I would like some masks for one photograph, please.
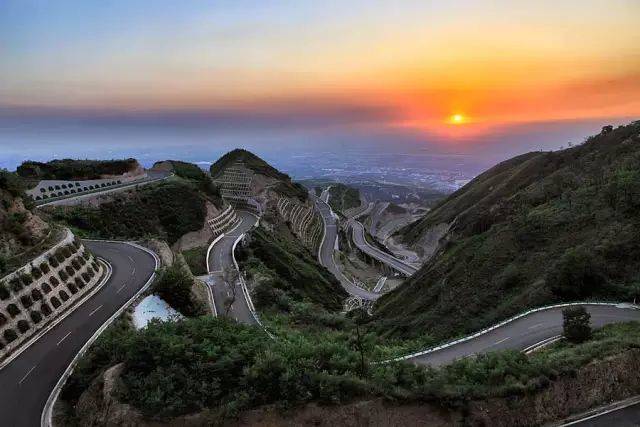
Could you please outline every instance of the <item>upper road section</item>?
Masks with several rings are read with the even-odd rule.
[[[319,251],[319,262],[333,274],[338,279],[345,290],[351,295],[359,297],[368,300],[375,300],[380,297],[380,294],[371,292],[357,286],[348,280],[342,273],[336,264],[333,257],[337,236],[337,225],[331,209],[327,203],[320,199],[315,199],[316,206],[323,220],[324,226],[324,236]]]

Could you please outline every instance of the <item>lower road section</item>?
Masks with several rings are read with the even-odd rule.
[[[410,276],[416,272],[417,268],[408,264],[397,258],[371,245],[366,239],[364,226],[359,221],[353,220],[349,222],[352,229],[352,240],[359,249],[371,257],[388,266],[393,270],[405,275],[406,276]]]
[[[239,222],[235,229],[225,234],[212,248],[209,254],[209,276],[206,283],[211,287],[218,315],[229,317],[246,324],[257,324],[248,306],[239,281],[233,279],[234,283],[228,283],[231,277],[235,278],[236,271],[233,259],[233,248],[235,243],[241,236],[252,228],[257,220],[256,216],[248,212],[238,211]]]
[[[0,371],[0,424],[4,426],[19,426],[32,427],[40,425],[41,415],[46,402],[55,385],[75,356],[96,331],[119,309],[129,301],[147,282],[155,270],[155,260],[149,253],[125,243],[91,242],[84,242],[85,246],[111,264],[113,271],[111,277],[100,290],[39,339]]]
[[[561,335],[563,320],[562,312],[563,308],[559,307],[536,312],[513,321],[493,330],[463,342],[429,353],[408,358],[407,360],[414,363],[436,366],[446,364],[458,359],[492,351],[511,349],[516,350],[523,350],[547,339]],[[591,315],[592,326],[596,328],[607,324],[631,321],[640,321],[640,310],[624,304],[616,306],[584,304]]]
[[[316,199],[316,208],[322,217],[324,225],[324,237],[319,252],[319,262],[332,273],[340,282],[343,287],[350,295],[359,297],[366,300],[376,300],[381,295],[366,290],[357,286],[348,280],[342,273],[336,264],[333,255],[334,255],[335,243],[337,239],[337,225],[330,206],[325,202],[320,199]]]

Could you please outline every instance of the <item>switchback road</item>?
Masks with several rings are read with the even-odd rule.
[[[320,263],[326,268],[338,279],[345,290],[351,295],[359,297],[368,300],[376,300],[381,295],[366,290],[355,285],[344,276],[337,266],[333,257],[334,253],[335,244],[337,237],[337,226],[336,221],[332,214],[330,206],[325,202],[320,199],[316,199],[316,208],[322,217],[324,225],[324,235],[318,255]]]
[[[239,237],[251,229],[257,221],[257,217],[249,212],[241,211],[236,211],[240,222],[237,227],[224,235],[224,237],[214,244],[209,254],[208,260],[209,276],[207,283],[213,292],[216,308],[218,315],[225,315],[227,309],[225,306],[225,301],[234,300],[228,312],[228,316],[240,322],[248,324],[257,324],[248,306],[239,283],[231,285],[224,280],[224,269],[228,268],[235,271],[235,266],[233,260],[232,252],[234,244]]]
[[[145,286],[152,276],[156,267],[156,261],[152,255],[143,250],[125,243],[95,242],[83,242],[94,254],[107,260],[112,266],[112,275],[102,288],[23,352],[0,371],[0,424],[6,426],[17,426],[34,427],[40,425],[42,412],[49,395],[69,364],[84,345],[105,322]]]

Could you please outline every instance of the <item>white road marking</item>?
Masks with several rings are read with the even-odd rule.
[[[494,345],[496,345],[506,341],[510,339],[510,337],[507,337],[494,343]]]
[[[126,283],[124,284],[118,289],[116,293],[118,294],[119,293],[125,288],[127,284]]]
[[[532,326],[527,329],[534,329],[543,325],[545,323],[541,323],[533,325]]]
[[[56,345],[57,346],[59,346],[71,333],[71,331],[70,331],[61,339],[60,339]]]
[[[23,383],[23,382],[36,367],[38,365],[34,365],[22,378],[18,383],[19,385]]]
[[[131,275],[132,276],[134,276],[136,271],[136,269],[134,265]]]
[[[89,316],[91,316],[97,312],[100,308],[102,308],[103,305],[101,305],[99,306],[91,312],[90,311]]]
[[[132,263],[133,265],[135,263],[133,259],[129,254],[128,256],[127,256]]]

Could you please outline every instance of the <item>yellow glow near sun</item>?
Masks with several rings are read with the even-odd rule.
[[[462,124],[464,121],[465,117],[461,114],[455,114],[450,117],[450,122],[453,124]]]

